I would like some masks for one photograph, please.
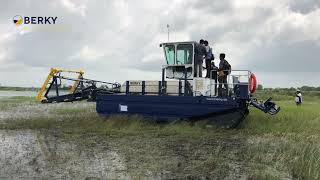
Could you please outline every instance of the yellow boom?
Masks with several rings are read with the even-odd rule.
[[[78,77],[76,78],[80,79],[83,76],[84,72],[83,70],[66,70],[55,68],[51,68],[51,69],[45,81],[41,87],[41,88],[38,93],[36,99],[38,100],[36,101],[42,102],[46,100],[46,97],[44,97],[44,94],[46,90],[47,86],[52,78],[53,78],[53,76],[59,73],[64,72],[70,73],[74,73],[78,74]],[[75,90],[79,83],[79,81],[75,81],[73,85],[70,89],[69,91],[70,93],[74,93]]]

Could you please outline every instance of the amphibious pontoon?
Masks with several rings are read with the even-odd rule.
[[[66,102],[81,100],[86,99],[96,102],[96,111],[103,116],[108,116],[116,114],[135,115],[135,114],[143,116],[158,122],[167,122],[179,120],[188,120],[192,121],[205,119],[214,121],[225,127],[236,127],[249,113],[248,107],[253,106],[261,110],[272,115],[279,113],[280,109],[270,98],[263,103],[257,101],[253,96],[257,82],[254,74],[248,70],[232,70],[227,76],[227,86],[225,87],[217,82],[216,77],[217,72],[214,70],[210,72],[210,78],[198,77],[195,69],[194,56],[196,42],[191,41],[189,42],[171,42],[159,44],[163,48],[166,64],[162,68],[162,77],[160,81],[129,80],[122,84],[99,81],[83,78],[83,71],[68,71],[52,68],[47,79],[38,94],[37,100],[43,103]],[[65,95],[61,95],[61,80],[75,81],[68,91],[64,91]],[[75,73],[79,74],[76,78],[72,78],[60,75],[64,72]],[[54,94],[50,95],[51,90],[54,90]]]

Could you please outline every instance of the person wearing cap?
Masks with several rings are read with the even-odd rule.
[[[297,90],[295,98],[296,105],[299,106],[302,104],[302,95],[300,90]]]

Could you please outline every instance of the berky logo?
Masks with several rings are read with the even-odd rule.
[[[14,24],[19,25],[21,25],[23,22],[23,18],[19,15],[17,15],[13,17],[13,20]]]
[[[31,17],[27,16],[23,17],[19,15],[17,15],[13,17],[13,20],[14,24],[18,26],[22,24],[56,24],[56,22],[58,18],[59,17],[54,17],[48,16],[50,17],[34,16]]]

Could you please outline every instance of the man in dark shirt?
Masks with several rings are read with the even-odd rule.
[[[219,85],[218,94],[221,96],[226,96],[228,91],[227,76],[229,73],[231,69],[231,67],[227,61],[225,59],[225,55],[226,54],[222,53],[220,55],[220,61],[218,71],[218,77]]]
[[[202,77],[202,68],[203,60],[206,55],[206,49],[204,45],[204,40],[202,39],[201,38],[200,42],[195,44],[195,53],[194,58],[195,56],[194,60],[195,62],[194,61],[195,68],[194,66],[195,77]]]
[[[214,80],[215,84],[214,85],[215,95],[217,95],[217,79],[218,81],[217,76],[218,67],[216,67],[214,61],[211,61],[211,69],[210,67],[211,71],[210,70],[211,74],[211,78]]]

